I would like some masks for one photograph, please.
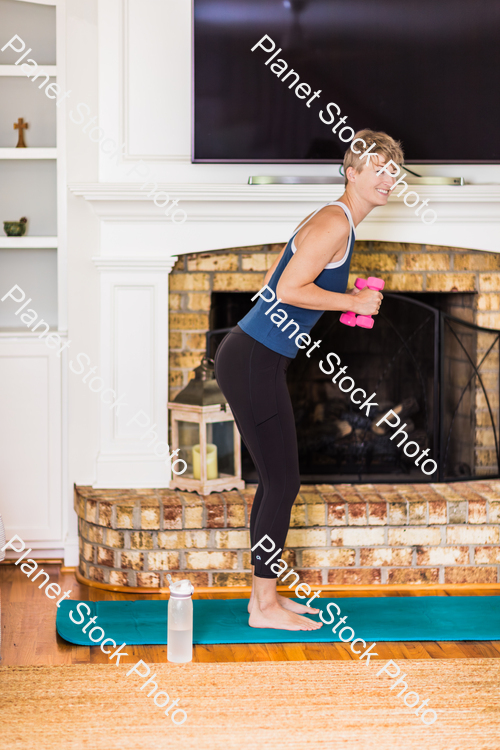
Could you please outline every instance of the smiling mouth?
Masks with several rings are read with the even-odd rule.
[[[377,187],[376,191],[384,195],[389,195],[389,190],[379,189]]]

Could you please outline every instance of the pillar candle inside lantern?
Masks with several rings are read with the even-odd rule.
[[[208,442],[206,451],[207,455],[207,479],[218,479],[217,445]],[[200,444],[194,445],[192,450],[193,468],[193,475],[194,479],[201,479],[201,467]]]

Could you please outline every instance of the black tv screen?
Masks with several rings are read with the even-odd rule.
[[[341,141],[350,136],[349,128],[383,130],[403,143],[406,162],[500,163],[500,0],[194,0],[194,61],[193,158],[194,162],[340,162],[349,143]]]

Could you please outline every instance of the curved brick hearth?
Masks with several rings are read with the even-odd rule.
[[[500,581],[500,480],[445,484],[402,485],[303,485],[293,508],[291,526],[284,558],[299,574],[302,581],[315,585],[496,583]],[[79,517],[80,573],[85,579],[104,585],[157,589],[167,586],[166,574],[169,570],[175,579],[189,577],[196,586],[247,586],[251,580],[248,524],[255,487],[205,496],[162,489],[126,490],[95,490],[89,487],[75,487],[75,509]]]

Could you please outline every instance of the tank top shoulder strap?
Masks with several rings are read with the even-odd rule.
[[[338,201],[330,203],[326,205],[337,205],[341,207],[343,209],[346,216],[349,222],[351,230],[355,236],[355,228],[353,222],[352,216],[350,210],[347,205],[342,202]]]
[[[348,219],[352,233],[355,235],[355,230],[351,214],[349,209],[344,202],[337,201],[326,204],[317,209],[313,214],[301,223],[297,229],[293,234],[292,239],[294,239],[297,233],[321,210],[326,206],[333,205],[338,205],[343,209],[347,219]]]
[[[304,226],[321,210],[326,206],[322,206],[316,210],[307,218],[301,223],[292,235],[293,239],[300,230]],[[329,205],[331,204],[327,204],[325,205]]]

